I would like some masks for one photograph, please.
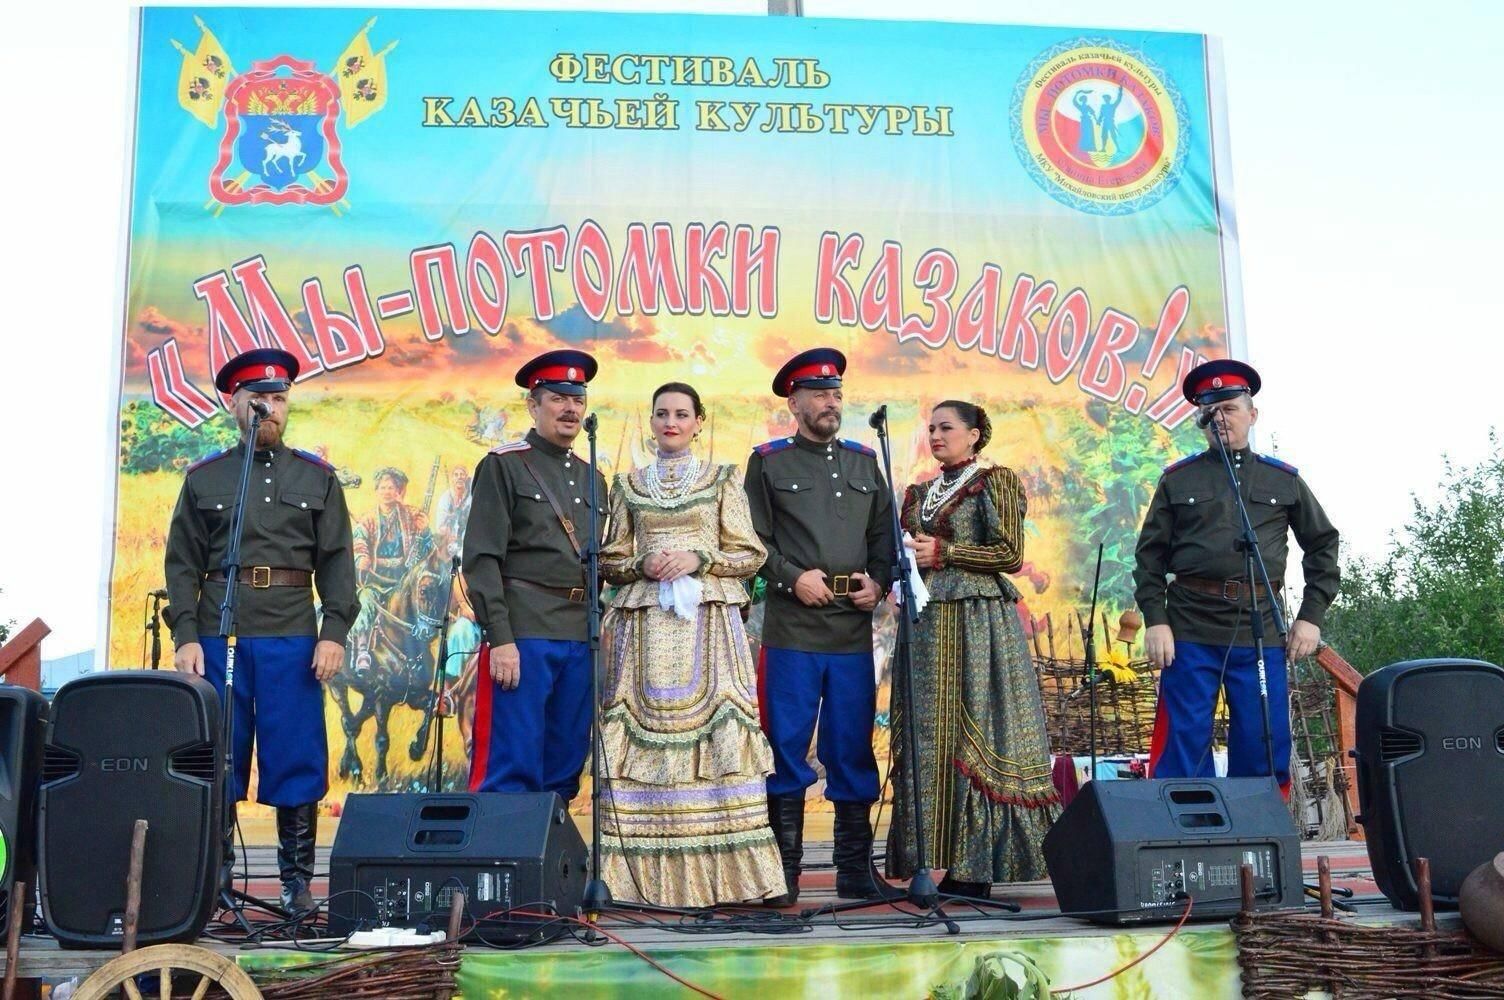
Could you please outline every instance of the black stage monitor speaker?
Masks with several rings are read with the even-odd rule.
[[[1480,661],[1443,659],[1400,662],[1380,669],[1362,680],[1357,695],[1355,735],[1359,800],[1370,861],[1378,887],[1396,907],[1413,911],[1420,906],[1413,861],[1428,858],[1434,903],[1455,907],[1462,882],[1472,870],[1504,849],[1504,668]]]
[[[1061,912],[1105,923],[1140,923],[1178,919],[1188,897],[1194,902],[1192,917],[1228,917],[1240,911],[1240,867],[1252,864],[1257,909],[1299,908],[1304,902],[1299,834],[1276,785],[1269,778],[1226,778],[1222,779],[1096,780],[1087,783],[1048,833],[1042,847]]]
[[[446,927],[455,889],[465,892],[467,939],[512,942],[550,937],[562,927],[503,915],[511,909],[574,915],[581,902],[587,874],[588,855],[583,840],[560,797],[550,793],[419,794],[352,794],[347,797],[331,853],[329,916],[331,934],[338,935],[377,925],[442,930]]]
[[[6,684],[0,686],[0,935],[8,931],[11,893],[16,882],[24,882],[31,893],[36,887],[36,827],[35,794],[40,770],[42,742],[47,711],[47,700],[35,691]],[[23,910],[29,923],[32,908],[29,904]]]
[[[212,685],[201,677],[169,671],[108,670],[65,683],[55,695],[47,727],[40,793],[40,880],[44,918],[49,929],[65,947],[118,949],[122,937],[130,848],[135,820],[148,820],[138,945],[197,939],[216,903],[224,791],[220,701]]]

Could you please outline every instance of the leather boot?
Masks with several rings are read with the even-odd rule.
[[[773,907],[785,907],[794,905],[799,896],[799,875],[803,852],[803,836],[805,805],[803,794],[778,796],[769,794],[767,798],[769,821],[778,844],[786,883],[786,891],[782,894],[764,899],[764,904]]]
[[[314,866],[317,822],[317,804],[308,804],[299,807],[276,807],[278,846],[277,858],[281,883],[281,903],[283,908],[295,914],[304,913],[314,908],[311,886]]]
[[[906,894],[904,890],[889,885],[878,872],[872,862],[873,831],[869,821],[870,803],[835,802],[833,861],[836,867],[836,890],[838,898],[882,900],[904,898]]]

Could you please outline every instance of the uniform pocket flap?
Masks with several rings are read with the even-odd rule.
[[[302,509],[313,510],[324,510],[325,503],[324,496],[319,494],[289,492],[282,493],[280,498],[282,503]]]
[[[851,488],[865,494],[870,494],[877,491],[877,482],[869,478],[853,478],[848,481]]]
[[[1291,506],[1295,501],[1293,494],[1267,490],[1254,490],[1251,494],[1252,499],[1255,504],[1266,506]]]
[[[212,510],[219,511],[232,509],[236,506],[237,494],[216,494],[197,497],[196,507],[201,510]]]
[[[1171,503],[1179,505],[1189,505],[1204,504],[1213,500],[1214,494],[1209,491],[1191,491],[1178,495],[1171,496]]]
[[[807,492],[814,488],[814,480],[809,477],[791,477],[787,478],[772,479],[772,484],[774,489],[787,492]]]

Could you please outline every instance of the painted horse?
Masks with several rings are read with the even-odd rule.
[[[450,580],[450,561],[446,552],[430,544],[425,554],[410,566],[396,586],[383,596],[369,589],[362,596],[362,609],[348,640],[346,668],[335,675],[329,685],[340,714],[347,745],[339,763],[339,775],[363,786],[367,778],[358,743],[367,721],[375,720],[373,785],[382,789],[388,779],[389,723],[392,710],[401,704],[422,713],[421,731],[425,736],[434,708],[433,687],[434,647],[445,616]],[[358,709],[352,706],[351,691],[361,695]]]

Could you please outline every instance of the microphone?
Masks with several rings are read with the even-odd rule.
[[[149,592],[148,597],[156,599],[168,599],[169,595],[167,589],[157,589]]]
[[[1215,420],[1217,412],[1214,408],[1207,407],[1196,417],[1196,424],[1198,428],[1204,429]]]
[[[598,423],[596,414],[590,413],[584,420],[583,427],[587,434],[596,434]]]
[[[265,402],[259,399],[252,399],[249,403],[249,408],[262,419],[269,417],[269,408]]]
[[[886,404],[882,404],[870,415],[868,420],[869,426],[876,430],[881,428],[886,422]]]

